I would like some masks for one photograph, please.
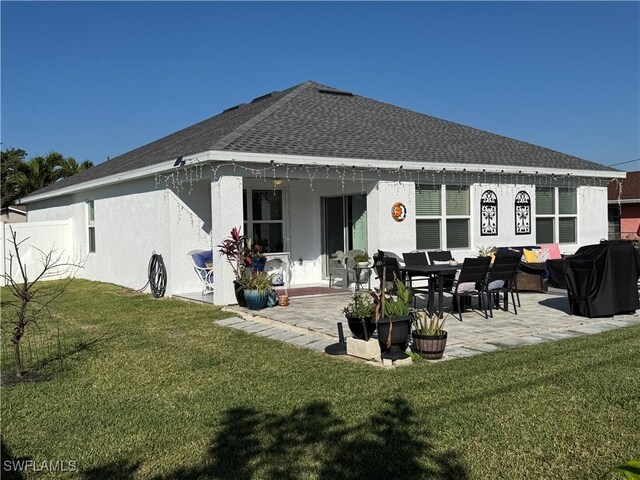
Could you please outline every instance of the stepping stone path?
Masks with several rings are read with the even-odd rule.
[[[254,333],[261,336],[284,342],[312,350],[324,352],[325,347],[335,342],[335,340],[330,340],[323,336],[311,333],[302,333],[259,322],[243,319],[239,317],[231,317],[216,322],[220,325],[244,331],[248,333]]]

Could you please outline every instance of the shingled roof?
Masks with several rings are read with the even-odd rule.
[[[617,201],[619,195],[621,200],[628,200],[626,201],[634,200],[640,202],[640,171],[630,172],[626,173],[626,178],[615,181],[611,181],[608,185],[608,201]]]
[[[259,97],[248,103],[230,108],[215,116],[117,157],[35,192],[39,194],[160,163],[209,150],[342,158],[412,162],[428,168],[430,163],[468,164],[601,171],[616,171],[609,167],[545,148],[391,105],[308,81],[288,89]]]

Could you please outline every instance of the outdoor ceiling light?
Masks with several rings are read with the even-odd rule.
[[[284,180],[279,178],[277,178],[273,180],[274,185],[277,186],[282,185],[284,182]]]

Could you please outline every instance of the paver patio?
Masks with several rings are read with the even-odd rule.
[[[494,310],[494,317],[486,319],[481,313],[470,310],[464,313],[462,322],[452,315],[446,319],[446,328],[449,332],[447,348],[444,359],[463,357],[509,348],[597,333],[640,323],[640,313],[598,318],[590,318],[570,315],[567,294],[560,290],[551,289],[548,293],[520,293],[521,305],[516,316],[511,306],[509,312]],[[345,335],[350,334],[341,310],[349,301],[351,293],[342,293],[294,298],[288,307],[267,308],[256,312],[235,306],[227,308],[245,319],[235,317],[218,323],[296,345],[320,351],[327,345],[338,341],[337,322],[343,322]],[[445,298],[445,309],[450,305],[450,299]]]

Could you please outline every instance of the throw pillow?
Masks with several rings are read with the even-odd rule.
[[[538,262],[538,258],[536,254],[533,250],[528,249],[524,249],[523,252],[524,257],[524,261],[528,263],[536,263]]]
[[[547,261],[550,257],[550,253],[548,248],[546,247],[541,247],[541,248],[533,250],[537,257],[537,262],[542,263]]]
[[[475,283],[473,282],[465,282],[460,284],[458,288],[458,292],[461,293],[470,291],[475,290]],[[453,285],[453,290],[455,291],[458,280],[461,271],[459,268],[456,272],[456,273]]]
[[[552,244],[548,244],[542,245],[539,247],[544,248],[548,248],[549,252],[549,259],[555,260],[556,259],[561,259],[562,257],[559,249],[559,245],[556,243]]]
[[[434,260],[432,263],[435,265],[440,265],[449,264],[449,261],[447,260],[442,261],[440,260]]]

